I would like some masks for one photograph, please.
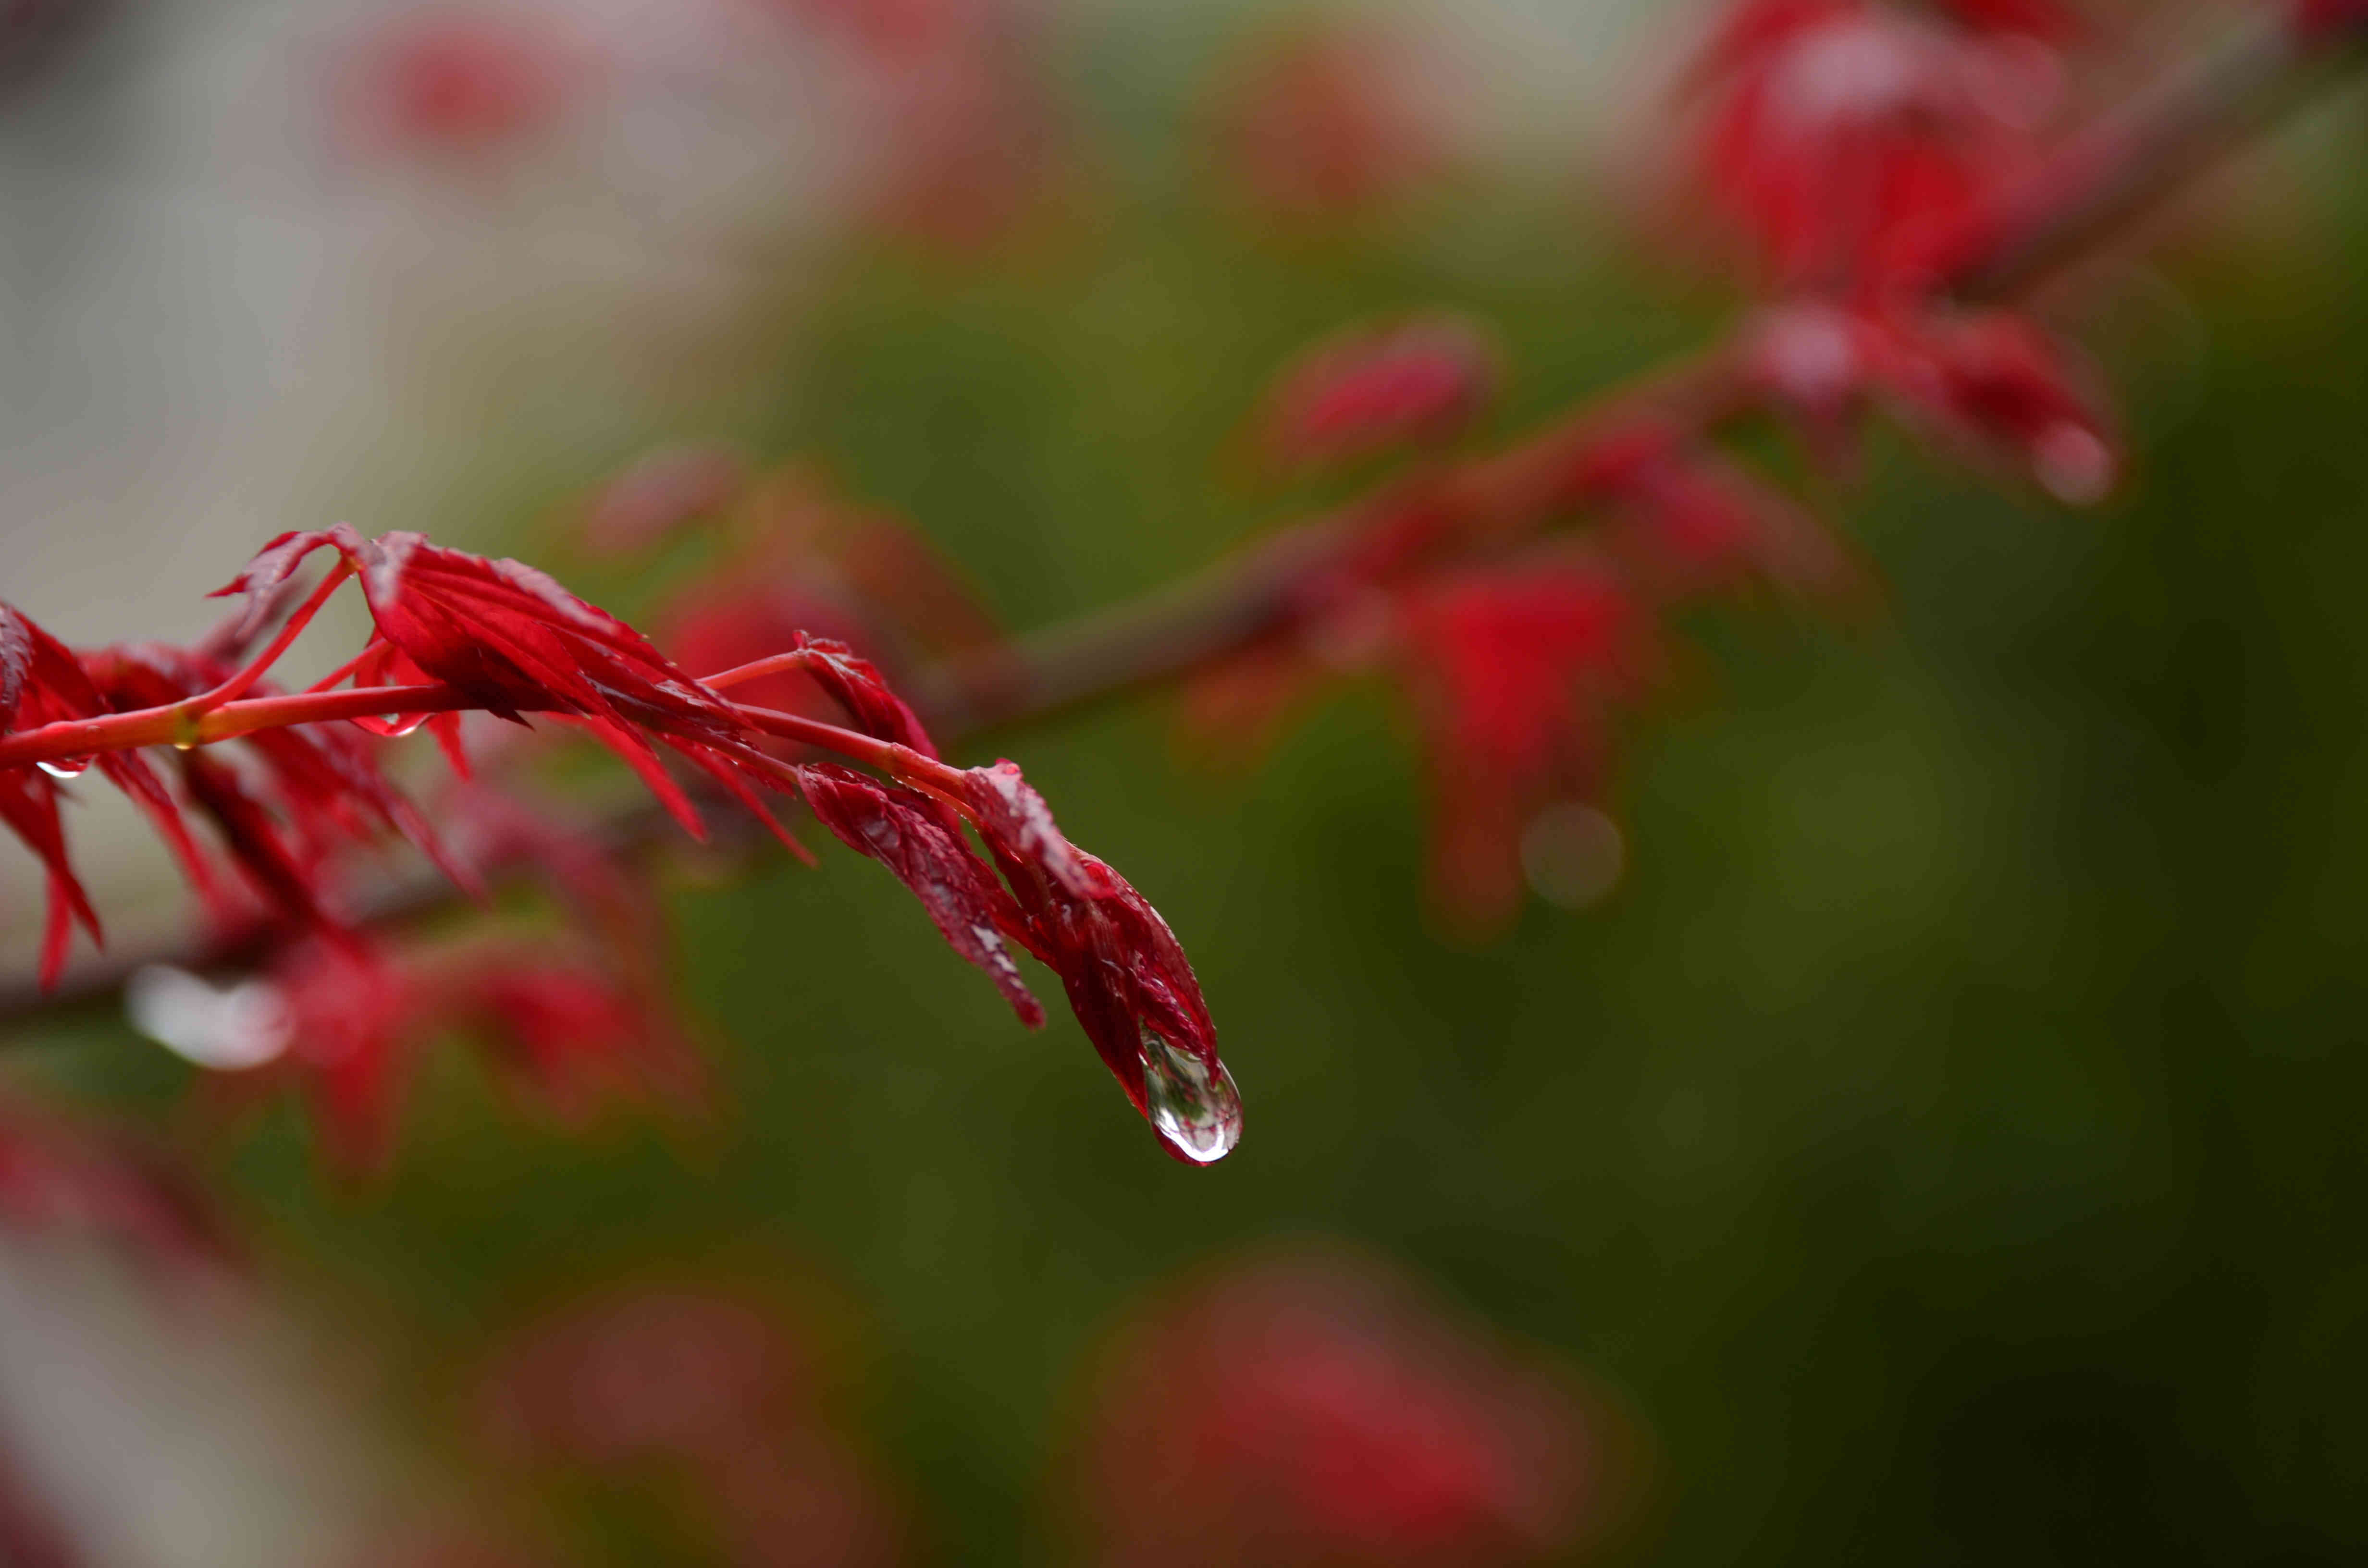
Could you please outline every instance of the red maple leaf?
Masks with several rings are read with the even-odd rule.
[[[445,853],[438,836],[413,801],[382,775],[364,737],[338,724],[259,730],[226,744],[176,754],[183,790],[218,829],[233,859],[264,897],[287,915],[312,925],[335,924],[322,902],[326,878],[339,849],[391,831],[421,850],[461,887],[483,896],[470,870]],[[231,662],[153,642],[109,645],[81,655],[95,689],[118,712],[165,706],[212,689],[234,672]],[[181,858],[202,893],[210,887],[204,858],[192,850]],[[258,681],[250,690],[258,697],[278,694],[270,684]],[[249,767],[223,760],[239,756]]]
[[[1016,901],[1019,919],[1008,932],[1062,977],[1074,1014],[1133,1104],[1159,1131],[1168,1153],[1189,1163],[1205,1164],[1227,1153],[1239,1137],[1241,1111],[1237,1090],[1217,1051],[1214,1028],[1188,959],[1165,920],[1122,877],[1063,835],[1044,801],[1008,760],[966,774],[971,816]]]
[[[951,948],[990,977],[1024,1024],[1034,1028],[1044,1022],[1043,1011],[1025,984],[1000,933],[1017,927],[1022,919],[1017,905],[963,837],[960,821],[945,804],[917,791],[881,782],[835,764],[811,764],[800,768],[802,787],[817,820],[850,847],[881,862],[916,895]]]
[[[80,922],[95,942],[103,941],[102,927],[72,867],[59,813],[59,778],[79,776],[91,759],[0,769],[0,819],[36,854],[47,873],[49,913],[39,970],[43,987],[53,985],[63,965],[73,922]],[[16,608],[0,602],[0,734],[106,714],[111,706],[75,654]],[[185,829],[178,808],[148,761],[135,752],[101,752],[95,760],[100,774],[135,801],[201,888],[209,884],[203,860]]]
[[[670,746],[758,815],[794,853],[804,854],[759,802],[750,781],[778,789],[787,784],[746,741],[744,722],[726,701],[666,659],[633,628],[569,593],[547,574],[515,561],[489,559],[432,544],[416,533],[395,532],[370,540],[342,523],[328,530],[281,534],[219,594],[245,593],[255,615],[308,554],[333,548],[359,576],[372,616],[381,664],[361,665],[362,676],[383,676],[396,653],[427,677],[450,685],[476,707],[515,721],[526,711],[552,712],[575,720],[626,762],[689,833],[705,835],[697,812],[658,758],[652,735]]]

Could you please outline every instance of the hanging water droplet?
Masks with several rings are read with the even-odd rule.
[[[387,714],[367,723],[366,727],[377,733],[389,738],[399,738],[412,734],[424,725],[431,715],[421,713],[409,715],[400,714]]]
[[[1193,1163],[1206,1165],[1223,1158],[1235,1147],[1241,1135],[1242,1109],[1236,1086],[1222,1062],[1204,1063],[1197,1056],[1178,1048],[1155,1030],[1146,1026],[1141,1031],[1141,1056],[1150,1118],[1155,1128],[1172,1148]]]
[[[91,756],[76,757],[64,757],[40,761],[38,765],[42,771],[56,778],[68,779],[76,778],[87,770],[94,759]]]
[[[197,976],[167,965],[148,965],[134,973],[124,988],[125,1012],[133,1028],[198,1065],[220,1071],[243,1071],[261,1066],[282,1055],[292,1040],[295,1021],[282,991],[267,981],[250,978],[221,990]]]
[[[185,740],[176,740],[172,743],[173,748],[177,752],[188,752],[196,749],[199,742]]]

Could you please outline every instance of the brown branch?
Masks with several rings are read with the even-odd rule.
[[[1940,291],[1970,304],[2008,301],[2056,274],[2242,140],[2367,56],[2368,46],[2342,34],[2305,38],[2278,7],[2264,6],[2206,54],[2102,118],[1968,223]],[[928,675],[916,687],[916,706],[955,731],[994,727],[1156,684],[1288,625],[1309,586],[1391,508],[1387,495],[1290,528],[1178,585],[1046,631],[998,656]],[[1539,521],[1557,493],[1552,480],[1595,433],[1616,418],[1654,410],[1704,431],[1744,411],[1728,358],[1714,351],[1619,388],[1448,481],[1460,503],[1504,528]]]
[[[1478,538],[1498,538],[1540,526],[1564,508],[1570,465],[1610,424],[1651,413],[1707,431],[1747,409],[1730,351],[1720,348],[1621,386],[1500,451],[1414,479],[1336,512],[1281,530],[1182,583],[1038,633],[993,656],[924,673],[909,686],[916,705],[938,734],[953,741],[1158,684],[1289,627],[1348,553],[1415,507],[1452,511]],[[2033,176],[1975,217],[1943,290],[1970,303],[2011,298],[2058,273],[2237,142],[2368,56],[2356,38],[2331,31],[2308,40],[2267,7],[2216,48],[2073,138]],[[169,941],[77,966],[49,997],[22,982],[0,986],[0,1021],[110,999],[136,970],[157,961],[201,967],[248,962],[268,950],[268,931],[210,946]],[[400,923],[438,910],[455,895],[447,881],[423,871],[387,882],[352,912],[366,923]],[[673,834],[656,807],[638,804],[609,817],[601,829],[620,850],[633,851]],[[757,842],[758,833],[734,825],[734,841]]]
[[[150,965],[167,964],[197,971],[246,969],[263,961],[298,933],[285,923],[268,920],[224,934],[165,937],[134,946],[113,943],[94,960],[73,965],[53,991],[44,994],[28,979],[11,977],[0,987],[0,1023],[111,1002],[133,975]],[[464,895],[442,874],[422,866],[398,874],[368,890],[340,914],[355,926],[398,926],[444,910]],[[647,801],[633,801],[601,820],[595,830],[616,853],[630,855],[681,837],[682,830],[661,806]],[[721,814],[710,842],[725,849],[752,848],[765,837],[760,824],[745,812]],[[511,861],[496,860],[480,868],[490,885],[532,869],[525,856]]]
[[[1292,624],[1348,553],[1395,521],[1426,512],[1454,516],[1463,534],[1491,540],[1530,530],[1565,509],[1570,471],[1609,426],[1652,413],[1688,429],[1713,427],[1746,406],[1732,356],[1723,349],[1696,356],[1617,388],[1493,455],[1410,479],[1324,517],[1292,526],[1177,585],[1035,634],[1003,650],[924,673],[910,684],[911,699],[936,733],[961,736],[1045,716],[1162,682]]]
[[[2359,65],[2368,51],[2358,29],[2325,28],[2307,34],[2289,17],[2290,6],[2261,4],[2221,42],[2073,137],[2036,171],[1975,216],[1946,288],[1959,297],[1975,301],[2001,301],[2022,294],[2146,212],[2232,149]]]

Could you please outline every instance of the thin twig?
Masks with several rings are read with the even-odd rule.
[[[1967,224],[1940,291],[1970,304],[2009,301],[2061,271],[2240,141],[2368,58],[2368,46],[2341,35],[2305,40],[2279,9],[2265,6],[2208,52],[2100,119]],[[960,733],[1038,717],[1163,681],[1288,625],[1307,591],[1388,510],[1387,494],[1289,528],[1177,585],[1091,614],[960,665],[927,672],[913,686],[915,706],[939,728]],[[1505,528],[1519,526],[1557,499],[1554,478],[1596,431],[1618,418],[1658,411],[1679,425],[1707,432],[1744,411],[1730,360],[1713,351],[1621,386],[1454,478],[1458,497]]]
[[[2312,90],[2360,65],[2365,46],[2356,38],[2333,29],[2313,38],[2300,32],[2283,6],[2263,4],[2214,47],[2100,119],[1974,217],[1946,290],[1961,298],[1983,302],[2017,297],[2144,214],[2236,145],[2314,96]]]
[[[1493,455],[1437,473],[1422,474],[1318,518],[1292,526],[1177,585],[1065,623],[992,652],[973,653],[906,682],[913,704],[935,733],[957,737],[1045,716],[1162,682],[1291,625],[1349,551],[1398,517],[1427,510],[1453,515],[1473,533],[1496,538],[1533,528],[1562,508],[1570,467],[1613,424],[1652,414],[1688,428],[1710,428],[1740,410],[1739,381],[1729,355],[1712,351],[1622,385]]]
[[[341,561],[287,619],[265,649],[241,669],[212,690],[195,697],[177,706],[181,713],[192,722],[237,699],[259,683],[326,602],[354,572],[350,564]]]

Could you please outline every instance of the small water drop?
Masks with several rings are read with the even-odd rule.
[[[1158,1032],[1145,1026],[1141,1032],[1141,1054],[1150,1118],[1156,1130],[1173,1149],[1194,1164],[1208,1165],[1226,1156],[1239,1142],[1243,1111],[1236,1085],[1222,1062],[1205,1064],[1192,1053],[1177,1048]]]
[[[40,761],[38,765],[42,771],[58,779],[75,778],[87,770],[94,759],[91,756],[77,757],[64,757]]]
[[[176,740],[172,743],[173,748],[177,752],[187,752],[195,750],[199,743],[194,741],[181,740]]]
[[[363,722],[363,726],[372,733],[390,738],[399,738],[412,734],[425,725],[431,715],[422,713],[418,714],[387,714]]]
[[[134,973],[124,989],[125,1012],[133,1028],[195,1064],[220,1071],[244,1071],[262,1066],[282,1055],[292,1040],[295,1019],[280,989],[268,982],[253,977],[220,990],[201,978],[168,965],[148,965]]]

